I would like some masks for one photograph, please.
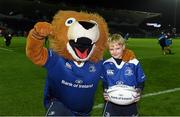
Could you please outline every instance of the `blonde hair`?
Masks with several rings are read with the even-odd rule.
[[[125,45],[125,40],[120,34],[114,33],[116,34],[111,34],[108,39],[108,45],[110,45],[112,43],[118,43],[122,45]]]

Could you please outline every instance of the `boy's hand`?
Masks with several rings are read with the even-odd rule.
[[[106,91],[106,89],[103,93],[104,99],[107,101],[109,101],[109,96]]]
[[[136,90],[136,94],[132,96],[135,98],[134,101],[134,102],[138,102],[140,100],[141,96],[141,90],[137,88]]]

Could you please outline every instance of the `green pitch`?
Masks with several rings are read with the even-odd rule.
[[[44,116],[45,112],[43,105],[43,93],[45,82],[46,71],[43,68],[35,66],[25,55],[25,45],[26,41],[24,37],[14,37],[10,46],[11,47],[6,47],[2,37],[0,37],[0,116],[7,115],[21,116],[25,115],[32,116]],[[132,49],[141,63],[147,78],[143,95],[138,105],[140,115],[145,116],[171,116],[175,115],[180,116],[180,103],[179,99],[180,95],[180,61],[180,39],[174,39],[172,49],[173,55],[162,55],[161,51],[156,39],[136,39],[130,38],[127,43],[128,48]],[[95,98],[95,102],[93,112],[92,110],[92,115],[98,116],[102,116],[102,108],[103,100],[101,84],[100,82]],[[109,58],[109,53],[105,51],[105,58]]]

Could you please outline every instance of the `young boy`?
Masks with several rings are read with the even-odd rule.
[[[141,93],[144,87],[145,75],[138,60],[134,58],[134,59],[127,61],[129,62],[122,61],[122,58],[123,52],[125,49],[125,41],[121,35],[117,34],[114,34],[109,38],[108,43],[109,47],[109,51],[112,57],[104,62],[105,71],[104,78],[105,82],[104,86],[105,88],[104,97],[106,101],[104,108],[103,116],[136,116],[138,115],[137,106],[136,102],[139,101],[140,97],[140,93]],[[109,101],[106,91],[109,87],[116,85],[122,85],[120,84],[125,85],[131,86],[135,88],[136,88],[137,94],[135,97],[134,103],[133,103],[129,105],[118,105]]]

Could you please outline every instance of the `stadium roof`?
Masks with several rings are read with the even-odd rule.
[[[105,10],[103,14],[107,21],[108,21],[109,25],[124,26],[139,26],[140,23],[146,19],[154,17],[160,17],[161,15],[161,13],[156,13],[146,12],[138,11],[122,10],[115,10],[117,11],[111,10],[107,10],[106,12]]]
[[[97,12],[104,17],[106,21],[107,21],[110,28],[111,29],[116,28],[120,29],[119,27],[127,26],[130,27],[137,27],[146,19],[154,17],[160,17],[162,13],[156,13],[139,11],[125,10],[116,9],[108,8],[98,8],[98,7],[94,9],[87,6],[83,4],[81,7],[73,6],[71,6],[66,3],[61,3],[57,4],[46,2],[49,0],[18,0],[14,1],[10,0],[1,0],[0,3],[0,20],[7,23],[11,22],[15,22],[14,24],[18,24],[16,22],[20,23],[19,21],[21,21],[29,23],[34,23],[40,20],[42,20],[51,21],[51,20],[54,15],[59,9],[66,10],[75,10],[80,11],[82,10],[92,12]]]

